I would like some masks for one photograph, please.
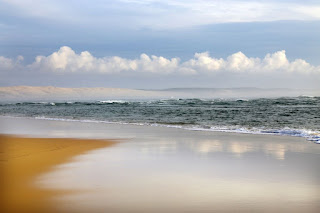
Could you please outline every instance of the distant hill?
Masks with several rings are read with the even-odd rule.
[[[98,100],[121,99],[159,99],[182,98],[200,98],[204,99],[225,98],[239,99],[264,98],[286,97],[303,96],[301,95],[310,96],[320,96],[320,90],[309,90],[287,89],[272,89],[250,88],[174,88],[159,90],[144,90],[134,89],[112,88],[63,88],[50,86],[46,87],[20,86],[16,86],[12,87],[0,87],[0,98],[1,102],[39,101],[89,101]]]

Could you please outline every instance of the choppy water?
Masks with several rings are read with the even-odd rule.
[[[297,97],[295,98],[259,99],[247,100],[227,100],[221,99],[213,100],[191,99],[178,99],[143,101],[110,100],[91,102],[28,102],[8,104],[0,104],[0,115],[7,116],[31,117],[41,119],[46,119],[89,122],[111,122],[127,124],[128,123],[140,125],[150,125],[182,128],[190,130],[209,131],[221,131],[260,134],[271,134],[297,136],[303,137],[320,144],[320,97]]]

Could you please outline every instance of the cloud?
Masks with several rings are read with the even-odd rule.
[[[255,73],[286,72],[294,72],[307,73],[316,72],[320,74],[320,66],[316,67],[311,65],[302,59],[297,59],[290,63],[287,58],[284,50],[271,54],[267,54],[263,59],[257,58],[250,58],[241,52],[238,52],[231,55],[225,60],[221,58],[219,59],[210,57],[208,52],[200,53],[195,54],[194,58],[182,64],[182,67],[187,67],[199,73],[200,72],[212,73],[215,72],[225,72],[250,73],[254,72]]]
[[[15,59],[7,58],[3,56],[0,56],[0,71],[6,71],[16,69],[21,67],[21,63],[24,59],[23,56],[19,56]]]
[[[145,54],[141,54],[140,58],[133,60],[122,58],[117,56],[109,57],[97,58],[93,56],[87,51],[81,52],[80,54],[76,54],[70,47],[64,46],[57,51],[48,56],[37,56],[33,64],[26,66],[30,69],[46,71],[61,72],[92,72],[109,73],[107,74],[129,71],[145,72],[156,73],[171,73],[178,69],[179,59],[177,58],[168,59],[152,55],[151,57]]]
[[[283,1],[236,0],[215,1],[209,0],[125,0],[102,1],[98,0],[88,1],[78,1],[76,6],[73,1],[53,0],[2,0],[0,4],[5,10],[9,11],[9,18],[13,12],[18,16],[24,18],[36,18],[49,20],[58,22],[62,24],[71,24],[80,23],[82,27],[85,26],[90,27],[94,26],[101,29],[101,24],[118,27],[123,26],[126,28],[133,27],[146,27],[159,29],[168,28],[185,27],[208,24],[232,22],[246,22],[288,20],[320,20],[319,11],[320,6],[319,3],[311,0],[301,1]]]
[[[290,62],[287,58],[284,50],[276,52],[271,54],[267,54],[264,58],[257,58],[247,57],[244,53],[240,52],[235,53],[229,56],[225,59],[211,57],[208,52],[196,53],[193,58],[182,63],[179,58],[172,58],[170,59],[159,56],[141,54],[139,58],[135,59],[131,59],[123,58],[118,56],[97,58],[87,51],[82,52],[78,54],[69,47],[63,46],[57,51],[48,56],[37,56],[34,62],[28,65],[22,65],[23,57],[20,56],[15,59],[6,58],[0,55],[0,70],[4,71],[9,70],[24,70],[41,72],[60,73],[100,73],[112,75],[116,75],[121,73],[128,74],[136,74],[140,73],[162,75],[213,75],[217,73],[238,73],[242,74],[249,73],[298,73],[307,74],[309,73],[320,74],[320,66],[313,66],[301,58]]]
[[[203,52],[205,53],[197,53],[194,55],[194,59],[192,59],[182,64],[182,66],[187,67],[194,70],[194,71],[201,72],[206,72],[211,73],[209,72],[230,71],[248,71],[252,69],[259,64],[260,60],[256,58],[249,58],[246,56],[241,52],[236,53],[231,55],[225,60],[221,58],[219,59],[210,57],[209,53],[207,52]]]

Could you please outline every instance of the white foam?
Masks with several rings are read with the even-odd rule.
[[[110,104],[115,103],[125,103],[128,101],[118,100],[101,100],[103,101],[98,101],[98,103],[112,103]]]
[[[58,121],[75,122],[98,123],[129,125],[148,126],[183,129],[193,131],[208,131],[227,132],[231,133],[252,134],[275,135],[285,136],[300,137],[306,138],[307,140],[315,143],[320,144],[320,131],[317,131],[305,129],[292,129],[287,127],[282,129],[276,129],[254,128],[250,128],[235,126],[214,126],[202,127],[198,125],[176,125],[170,124],[148,123],[142,123],[126,122],[114,121],[92,120],[69,119],[67,118],[58,118],[46,117],[42,116],[40,117],[36,117],[33,119],[49,120]]]

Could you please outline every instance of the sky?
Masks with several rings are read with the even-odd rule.
[[[266,1],[260,0],[196,0],[86,0],[0,0],[0,86],[16,86],[20,85],[70,87],[111,87],[143,89],[157,89],[183,87],[233,88],[239,87],[284,88],[301,88],[320,89],[320,2],[316,0],[270,0]]]

